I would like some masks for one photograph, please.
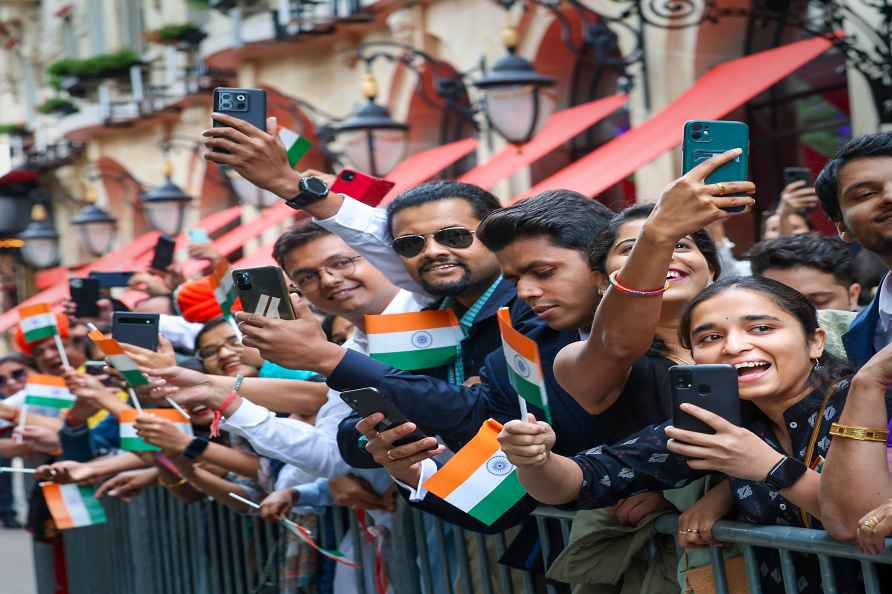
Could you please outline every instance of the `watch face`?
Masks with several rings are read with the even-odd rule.
[[[317,177],[308,177],[304,178],[305,182],[305,186],[307,190],[311,193],[319,195],[323,195],[328,192],[328,188],[324,181]]]

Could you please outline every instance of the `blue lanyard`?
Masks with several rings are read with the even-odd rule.
[[[467,337],[480,311],[487,303],[492,296],[502,279],[501,274],[499,276],[462,316],[459,321],[460,326],[466,338]],[[465,375],[462,352],[462,342],[457,345],[457,353],[452,365],[448,371],[448,380],[450,384],[459,385],[465,381]],[[446,309],[451,307],[454,302],[453,297],[446,297],[440,307],[440,309]]]

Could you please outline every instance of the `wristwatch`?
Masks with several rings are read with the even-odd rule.
[[[299,193],[294,197],[285,201],[288,206],[295,209],[301,209],[310,204],[323,199],[329,194],[329,187],[321,178],[312,176],[302,177],[299,181]]]
[[[194,461],[201,455],[202,455],[209,445],[209,440],[203,437],[195,437],[189,444],[183,452],[182,456],[190,460]]]
[[[777,491],[791,487],[806,473],[807,467],[800,461],[785,456],[771,469],[763,482],[772,490]]]

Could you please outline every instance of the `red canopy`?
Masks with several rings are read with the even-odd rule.
[[[680,144],[684,122],[693,119],[717,119],[727,114],[770,87],[831,47],[831,42],[823,38],[814,38],[754,54],[718,65],[706,74],[668,106],[642,124],[602,146],[538,184],[514,200],[518,200],[551,189],[571,189],[590,196],[596,196],[664,153]]]
[[[628,96],[618,95],[600,99],[552,114],[543,127],[531,141],[522,146],[508,145],[487,161],[464,174],[459,181],[490,189],[498,182],[549,153],[574,137],[608,116],[627,102]]]
[[[386,204],[400,193],[428,180],[439,172],[475,150],[477,146],[477,138],[469,138],[414,154],[399,163],[386,177],[396,183],[393,189],[386,195],[381,204]]]

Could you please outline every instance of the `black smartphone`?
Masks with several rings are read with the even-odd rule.
[[[100,376],[105,374],[106,361],[87,361],[85,364],[85,372],[90,375]]]
[[[112,337],[121,342],[141,347],[150,350],[157,351],[159,346],[159,314],[154,313],[113,312]]]
[[[70,298],[75,304],[76,308],[74,313],[75,317],[90,317],[94,318],[99,316],[98,301],[100,297],[99,291],[100,287],[99,281],[95,278],[69,278],[69,286]]]
[[[89,273],[89,277],[97,280],[100,288],[127,287],[130,280],[134,273],[133,271],[109,272],[99,272],[93,271]]]
[[[233,280],[241,300],[244,311],[261,315],[270,318],[293,320],[295,316],[282,269],[275,266],[264,266],[266,267],[246,268],[232,271]]]
[[[345,403],[364,418],[376,413],[384,413],[384,419],[376,427],[377,432],[382,432],[409,421],[396,407],[393,403],[382,397],[379,391],[372,387],[358,389],[341,392],[340,396]],[[427,437],[424,433],[417,429],[410,434],[394,442],[395,446],[405,445]]]
[[[811,172],[808,168],[802,167],[787,167],[783,169],[784,185],[787,186],[797,181],[803,181],[807,187],[811,185]]]
[[[736,425],[741,425],[741,409],[738,391],[738,372],[732,365],[705,364],[703,365],[676,365],[669,368],[669,374],[673,399],[673,426],[686,430],[711,434],[716,433],[710,426],[696,418],[680,410],[679,406],[683,403],[690,403],[705,409]]]
[[[222,113],[245,121],[266,132],[267,104],[266,91],[261,89],[217,87],[213,93],[213,112]],[[220,123],[214,121],[214,127],[225,127]]]
[[[173,262],[176,243],[174,239],[166,235],[160,235],[155,245],[150,268],[159,271],[165,271]]]

